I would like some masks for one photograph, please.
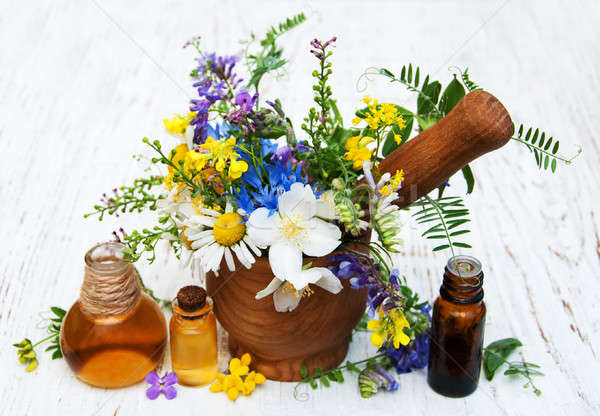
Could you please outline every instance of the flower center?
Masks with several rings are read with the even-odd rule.
[[[285,239],[291,240],[298,243],[298,240],[301,240],[307,237],[308,235],[302,223],[303,218],[300,214],[295,214],[291,216],[287,215],[282,218],[280,222],[280,229],[282,234]]]
[[[311,289],[308,285],[303,288],[299,290],[296,290],[294,286],[289,282],[285,282],[285,283],[282,290],[289,293],[297,299],[303,297],[308,297],[314,294],[314,290]]]
[[[229,213],[226,213],[220,216],[216,221],[213,228],[213,234],[216,242],[221,245],[229,247],[239,242],[245,236],[246,227],[241,216],[233,211]]]

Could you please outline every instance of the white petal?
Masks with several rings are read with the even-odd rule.
[[[243,254],[249,263],[251,264],[255,263],[255,259],[251,252],[249,250],[246,245],[243,241],[240,241],[238,244],[240,247]]]
[[[288,277],[298,273],[302,266],[302,252],[298,247],[285,241],[278,241],[272,245],[269,250],[269,262],[274,275],[283,281],[288,280]]]
[[[329,269],[325,268],[314,268],[316,269],[320,269],[321,274],[321,278],[315,284],[326,290],[334,294],[339,293],[343,287],[340,281]]]
[[[257,257],[260,257],[262,253],[261,252],[252,241],[249,237],[250,236],[246,235],[243,240],[247,245],[254,253]]]
[[[266,288],[260,291],[256,294],[255,299],[260,299],[265,297],[271,294],[277,290],[283,283],[282,281],[277,278],[273,278]]]
[[[316,202],[315,208],[316,208],[315,216],[326,219],[335,219],[336,215],[335,208],[332,202],[325,200],[320,200]]]
[[[191,228],[187,228],[184,232],[185,236],[190,240],[197,240],[203,237],[210,236],[208,235],[213,235],[213,231],[212,229],[201,231],[203,230],[197,231],[199,230],[192,230]]]
[[[209,235],[194,241],[192,241],[191,246],[194,250],[198,249],[202,247],[215,242],[214,236],[213,235]]]
[[[314,203],[316,199],[309,185],[304,185],[298,182],[291,185],[290,190],[281,195],[278,200],[279,212],[283,215],[290,215],[300,213],[299,211],[303,211],[301,214],[305,215],[306,220],[314,215]],[[305,211],[310,210],[312,205],[312,212],[307,217],[304,212]]]
[[[322,220],[318,218],[312,218],[306,225],[309,238],[305,238],[299,241],[300,247],[303,253],[310,256],[320,257],[328,254],[335,250],[340,245],[341,232],[339,228],[335,225]]]
[[[211,217],[202,215],[196,215],[190,218],[190,222],[192,222],[196,224],[201,224],[208,227],[213,227],[216,221],[216,218]]]
[[[229,247],[225,247],[224,253],[226,262],[228,266],[230,271],[235,271],[235,265],[234,261],[233,256]]]
[[[252,241],[260,248],[265,248],[271,245],[279,236],[279,218],[276,214],[269,216],[269,210],[263,207],[262,207],[255,210],[250,216],[246,224],[247,226],[247,232]]]
[[[215,272],[219,270],[220,264],[224,254],[224,247],[220,245],[217,245],[216,254],[213,256],[212,261],[211,270],[215,271]]]
[[[251,264],[248,262],[243,253],[239,244],[237,244],[231,247],[231,248],[235,253],[238,259],[247,269],[251,269]]]
[[[294,310],[298,305],[301,299],[301,296],[296,297],[288,291],[281,288],[276,290],[273,296],[274,305],[277,312],[286,312]]]
[[[203,214],[216,218],[220,217],[223,214],[219,212],[212,209],[206,208],[200,208],[199,211]]]

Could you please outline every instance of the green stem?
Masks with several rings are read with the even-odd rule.
[[[56,337],[57,336],[56,334],[52,334],[45,338],[32,345],[32,349],[44,342],[48,340]]]
[[[517,137],[511,137],[511,139],[521,143],[529,147],[533,147],[534,148],[541,153],[542,153],[549,156],[549,157],[557,159],[563,162],[568,165],[572,163],[572,161],[580,155],[583,149],[579,149],[578,153],[570,159],[563,157],[559,155],[552,154],[552,153],[537,146],[527,142],[524,140]]]

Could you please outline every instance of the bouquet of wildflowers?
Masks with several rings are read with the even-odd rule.
[[[424,131],[445,116],[467,92],[480,88],[470,79],[467,70],[457,72],[443,91],[441,83],[422,75],[419,67],[403,66],[399,76],[384,68],[368,69],[365,76],[378,74],[418,95],[416,111],[365,96],[349,126],[343,121],[328,81],[334,70],[330,61],[337,39],[310,41],[310,51],[315,59],[314,103],[298,130],[294,127],[280,99],[262,96],[259,83],[265,74],[279,71],[286,63],[278,38],[306,20],[302,13],[274,27],[259,41],[253,36],[239,55],[220,55],[202,50],[199,37],[185,44],[198,52],[190,78],[198,96],[182,106],[183,112],[163,121],[166,130],[178,142],[169,145],[145,138],[144,142],[155,152],[152,163],[163,167],[162,175],[136,179],[132,185],[115,189],[113,195],[106,195],[90,216],[147,210],[158,212],[158,224],[152,228],[114,235],[127,244],[126,254],[132,262],[147,252],[152,262],[157,241],[168,240],[182,264],[200,273],[234,271],[240,267],[251,268],[258,257],[267,256],[273,275],[272,281],[255,295],[257,299],[272,295],[277,312],[291,311],[312,292],[312,284],[336,294],[343,288],[340,279],[348,279],[354,289],[368,288],[368,323],[363,326],[372,332],[371,341],[392,359],[399,373],[426,366],[429,309],[426,302],[420,303],[400,277],[398,270],[389,266],[391,256],[402,243],[398,236],[401,228],[400,211],[395,202],[404,179],[402,170],[383,172],[379,169],[380,160],[411,138],[412,130]],[[413,203],[416,221],[429,227],[422,235],[439,242],[434,251],[471,246],[455,239],[470,231],[462,227],[470,220],[461,198],[443,196],[447,183],[439,187],[437,199],[429,195]],[[522,125],[513,139],[525,145],[534,155],[539,168],[555,170],[558,161],[571,162],[557,154],[558,142],[536,129],[525,130]],[[303,258],[329,256],[332,264],[330,268],[303,265]],[[461,169],[470,193],[473,189],[474,175],[468,165]],[[355,250],[357,245],[368,246],[369,255]]]

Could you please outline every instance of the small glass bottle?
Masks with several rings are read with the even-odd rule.
[[[79,379],[94,386],[105,388],[117,388],[127,386],[141,381],[162,359],[167,340],[166,320],[160,308],[149,296],[142,292],[133,264],[123,261],[124,244],[113,242],[99,244],[90,249],[85,256],[85,272],[80,297],[69,310],[62,325],[60,337],[61,347],[66,361]]]
[[[205,289],[192,285],[180,289],[172,305],[172,316],[170,322],[170,340],[172,367],[178,378],[180,384],[191,386],[200,386],[208,384],[214,380],[218,371],[218,359],[216,325],[216,320],[212,308],[212,303],[207,297]]]
[[[470,256],[456,256],[448,261],[445,271],[439,297],[435,301],[433,308],[428,376],[428,383],[433,390],[448,397],[464,397],[474,392],[477,387],[480,373],[486,308],[483,299],[483,274],[481,264],[478,260]]]

